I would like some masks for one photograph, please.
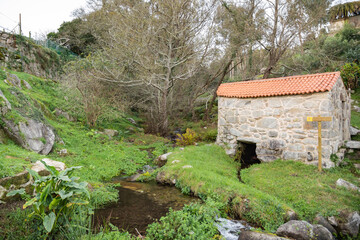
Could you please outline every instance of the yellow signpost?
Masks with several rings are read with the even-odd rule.
[[[332,121],[332,118],[330,117],[323,117],[320,116],[316,117],[307,117],[307,121],[310,122],[318,122],[318,169],[321,173],[322,169],[322,151],[321,146],[322,148],[321,135],[321,122],[326,121]]]

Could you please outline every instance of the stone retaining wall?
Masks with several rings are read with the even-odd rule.
[[[318,156],[317,150],[318,138],[317,122],[307,122],[307,116],[329,116],[333,117],[332,122],[322,122],[322,152],[324,167],[330,167],[334,165],[330,160],[330,155],[338,152],[339,148],[343,145],[345,141],[350,139],[350,98],[342,82],[340,77],[330,92],[315,93],[311,94],[273,97],[251,98],[233,98],[219,97],[218,132],[217,143],[226,147],[228,154],[234,155],[237,149],[239,142],[245,142],[256,143],[256,153],[258,158],[264,162],[271,161],[279,158],[287,160],[300,160],[309,163],[317,164]]]

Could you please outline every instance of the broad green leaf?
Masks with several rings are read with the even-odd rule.
[[[55,222],[56,216],[54,212],[51,212],[49,215],[45,216],[43,220],[43,224],[45,228],[48,233],[51,232],[51,231],[53,227]]]
[[[68,168],[64,170],[59,174],[63,175],[66,175],[76,169],[79,169],[83,167],[81,166],[73,166],[75,167]]]
[[[37,199],[36,198],[32,198],[32,199],[28,201],[23,205],[23,209],[24,209],[29,206],[30,206],[35,203]]]
[[[49,205],[49,210],[51,210],[57,207],[61,201],[61,199],[59,198],[54,198],[50,204]]]
[[[57,171],[55,167],[47,165],[45,161],[41,160],[40,160],[44,165],[47,170],[53,175],[58,176],[59,172],[60,171]]]
[[[9,192],[8,192],[6,196],[9,197],[13,196],[17,194],[18,194],[22,195],[26,193],[24,188],[22,188],[17,190],[13,190]]]
[[[41,177],[36,171],[26,168],[28,169],[26,169],[35,180],[37,180],[41,179]]]
[[[69,176],[63,175],[65,176],[59,175],[58,179],[62,180],[63,181],[67,181],[68,182],[72,180],[68,177]]]
[[[50,192],[51,186],[51,184],[48,184],[42,191],[40,198],[40,202],[41,202],[45,201],[47,197]]]
[[[73,194],[73,192],[71,191],[68,193],[65,192],[65,190],[62,190],[57,193],[60,195],[61,199],[65,199],[72,196]]]
[[[70,202],[73,204],[82,205],[86,205],[90,202],[80,199],[74,199]]]

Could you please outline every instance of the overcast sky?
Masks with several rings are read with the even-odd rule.
[[[18,34],[18,29],[17,27],[19,19],[19,13],[21,13],[22,23],[22,31],[24,35],[28,36],[30,30],[34,38],[38,34],[45,34],[51,31],[56,31],[64,21],[68,21],[72,19],[72,12],[78,8],[86,5],[86,0],[0,0],[0,31],[4,28],[11,30],[15,29]]]

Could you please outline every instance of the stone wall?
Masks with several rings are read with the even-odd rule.
[[[345,20],[346,19],[341,19],[334,21],[331,22],[329,27],[330,33],[334,33],[340,31],[346,22],[348,22],[348,23],[356,28],[360,28],[360,15],[356,15],[358,16],[352,16]]]
[[[318,159],[317,147],[318,141],[318,137],[317,122],[307,122],[307,116],[329,116],[333,117],[332,122],[322,122],[322,152],[324,167],[330,167],[334,165],[330,160],[331,154],[337,153],[339,149],[344,143],[344,141],[350,139],[350,99],[340,77],[331,91],[327,92],[299,95],[281,96],[257,98],[233,98],[219,97],[218,132],[217,143],[226,147],[228,154],[234,155],[240,142],[256,143],[256,153],[258,158],[264,162],[271,161],[279,158],[287,160],[299,160],[309,163],[316,164]]]

